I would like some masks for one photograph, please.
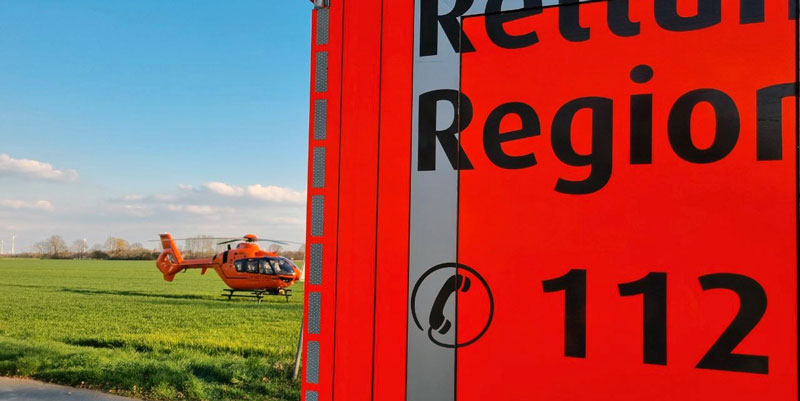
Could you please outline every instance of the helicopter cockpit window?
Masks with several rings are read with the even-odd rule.
[[[281,275],[293,275],[294,271],[290,264],[286,261],[280,258],[268,258],[269,264],[273,267],[274,274]]]
[[[276,268],[277,274],[286,275],[294,275],[294,270],[293,266],[291,262],[284,258],[278,258],[276,261]]]
[[[238,260],[234,262],[236,272],[245,272],[246,270],[246,265],[244,260]]]

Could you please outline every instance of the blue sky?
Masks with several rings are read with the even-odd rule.
[[[54,233],[68,240],[87,237],[90,243],[101,242],[109,235],[124,236],[133,242],[153,238],[158,232],[169,231],[179,235],[208,234],[223,236],[251,233],[294,240],[303,240],[307,145],[311,3],[303,0],[281,1],[204,1],[191,0],[121,2],[102,0],[0,0],[0,238],[7,240],[13,230],[23,248]]]

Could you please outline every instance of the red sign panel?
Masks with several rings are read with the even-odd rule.
[[[464,152],[459,156],[458,246],[459,280],[453,284],[458,304],[456,365],[456,399],[637,400],[796,400],[798,396],[797,317],[797,24],[793,2],[673,1],[595,2],[464,18],[462,43],[476,49],[461,55],[460,142]]]

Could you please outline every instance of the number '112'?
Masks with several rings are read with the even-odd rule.
[[[759,355],[737,354],[732,352],[759,322],[765,313],[767,302],[767,296],[762,286],[752,278],[742,275],[730,273],[719,273],[700,276],[698,280],[703,290],[726,289],[736,293],[740,301],[740,308],[735,318],[701,359],[695,368],[762,374],[768,374],[768,356]],[[651,272],[639,280],[618,285],[620,296],[632,296],[643,295],[643,362],[647,364],[667,365],[667,272]],[[564,355],[568,357],[586,358],[586,270],[573,269],[563,276],[543,281],[544,292],[564,292],[565,302],[565,326]]]

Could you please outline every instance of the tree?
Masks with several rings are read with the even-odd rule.
[[[280,255],[288,258],[294,260],[303,260],[305,253],[305,245],[300,245],[298,249],[294,250],[286,250],[282,249],[278,251]]]
[[[61,236],[57,235],[53,235],[46,240],[49,246],[49,254],[53,257],[57,257],[64,256],[68,252],[68,248],[65,241]]]
[[[36,242],[33,246],[34,253],[38,255],[39,256],[43,256],[49,254],[50,254],[50,247],[48,242],[46,241],[38,241],[40,242]]]
[[[77,257],[81,259],[85,256],[88,251],[87,246],[87,244],[85,240],[79,239],[72,242],[71,250],[77,255]]]
[[[60,257],[65,256],[68,250],[66,243],[61,236],[54,235],[44,240],[35,243],[33,247],[35,252],[39,256]]]
[[[268,251],[271,252],[275,253],[279,253],[284,249],[278,244],[272,244],[268,247]]]
[[[108,237],[105,243],[105,248],[110,255],[114,257],[119,257],[129,249],[129,244],[125,239],[114,237]]]
[[[184,251],[187,255],[191,255],[193,257],[199,257],[210,256],[215,253],[215,243],[213,237],[206,235],[199,235],[185,239]]]
[[[100,259],[104,260],[109,258],[108,254],[99,249],[96,249],[89,253],[89,257],[93,259]]]

